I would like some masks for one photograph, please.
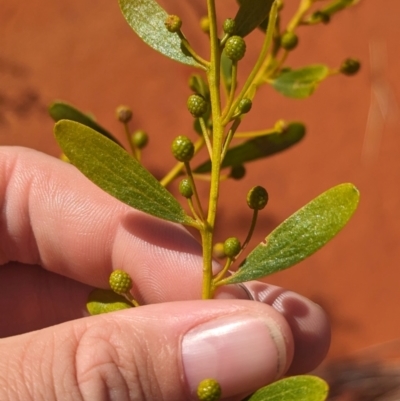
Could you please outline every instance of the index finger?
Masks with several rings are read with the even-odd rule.
[[[202,268],[201,247],[193,237],[181,226],[155,218],[133,209],[115,199],[98,188],[71,165],[33,150],[15,147],[1,147],[0,152],[0,197],[2,204],[0,231],[0,264],[16,261],[28,264],[39,264],[45,269],[93,286],[106,288],[111,271],[118,268],[127,271],[133,279],[135,296],[143,303],[149,303],[200,298]]]

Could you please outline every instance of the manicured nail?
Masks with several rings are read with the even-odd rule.
[[[283,374],[286,363],[286,349],[285,342],[280,329],[275,321],[266,317],[244,315],[227,316],[221,317],[195,327],[184,336],[182,343],[182,351],[183,365],[188,385],[191,393],[195,394],[198,384],[205,378],[214,378],[220,383],[222,390],[222,398],[229,397],[253,391],[267,384]]]

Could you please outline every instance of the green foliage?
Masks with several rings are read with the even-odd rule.
[[[59,102],[54,102],[50,105],[48,110],[50,115],[56,123],[61,120],[69,120],[77,122],[87,126],[95,130],[116,143],[122,147],[119,141],[110,133],[105,129],[95,122],[89,115],[82,112],[77,109],[71,105],[67,103],[57,101]]]
[[[199,66],[198,62],[191,56],[182,50],[182,40],[178,34],[169,32],[165,26],[165,22],[169,14],[154,0],[119,0],[119,4],[122,12],[127,22],[140,38],[151,47],[166,56],[176,61],[196,67]]]
[[[111,141],[90,128],[81,124],[66,120],[61,120],[55,126],[55,136],[60,146],[70,161],[87,177],[106,192],[132,207],[159,218],[179,223],[188,224],[192,220],[185,213],[178,201],[136,160],[120,147]]]
[[[326,382],[315,376],[304,375],[302,376],[296,376],[285,378],[262,388],[257,391],[251,396],[245,399],[247,401],[325,401],[328,395],[328,387]]]
[[[274,0],[239,0],[240,7],[235,17],[235,34],[244,37],[250,33],[267,19]]]
[[[111,290],[95,289],[90,294],[86,306],[88,311],[91,315],[95,315],[112,312],[125,309],[131,308],[134,306],[123,296],[118,294]]]
[[[231,284],[258,279],[290,267],[316,252],[339,232],[346,224],[355,211],[359,201],[359,191],[351,184],[342,184],[328,190],[310,202],[287,219],[265,238],[265,242],[261,243],[252,251],[241,265],[237,273],[223,280],[223,284]]]
[[[288,148],[299,142],[305,136],[305,128],[303,124],[295,122],[289,124],[284,132],[280,133],[269,134],[257,137],[244,142],[238,146],[232,147],[227,152],[222,164],[222,168],[235,166],[266,157],[271,156]],[[197,167],[194,171],[197,173],[207,173],[211,171],[211,162],[210,160]]]
[[[320,82],[327,78],[329,71],[328,67],[324,65],[314,65],[306,67],[300,69],[283,72],[272,82],[273,87],[280,93],[288,97],[300,99],[308,97],[314,92]]]

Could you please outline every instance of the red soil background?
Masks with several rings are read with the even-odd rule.
[[[341,182],[354,182],[360,190],[362,198],[359,209],[349,225],[328,246],[294,268],[270,277],[270,282],[304,294],[322,305],[332,317],[333,337],[330,357],[341,357],[368,346],[400,337],[399,303],[400,213],[400,170],[399,103],[400,89],[398,53],[400,1],[396,0],[362,0],[359,5],[340,14],[328,25],[299,29],[301,47],[287,61],[293,68],[315,63],[326,63],[332,67],[338,66],[345,57],[358,57],[364,65],[357,77],[336,76],[324,82],[312,97],[303,101],[286,99],[268,87],[262,89],[244,126],[249,129],[269,128],[278,118],[305,121],[308,129],[306,138],[297,146],[270,159],[252,163],[244,180],[224,183],[225,195],[221,200],[222,207],[217,238],[222,240],[228,235],[243,235],[250,221],[250,213],[245,204],[245,194],[252,185],[264,185],[270,193],[270,203],[261,215],[252,245],[262,240],[272,228],[318,194]],[[189,92],[187,82],[191,69],[161,56],[142,43],[131,30],[121,15],[117,1],[35,0],[24,2],[2,0],[0,16],[0,144],[27,146],[58,157],[60,151],[52,135],[52,122],[46,112],[46,106],[55,99],[62,99],[94,114],[100,123],[124,140],[122,129],[116,121],[114,111],[119,104],[129,104],[134,111],[133,128],[144,128],[152,136],[144,156],[144,163],[158,177],[175,163],[168,151],[172,137],[178,134],[196,135],[191,132],[191,117],[184,108]],[[181,15],[184,21],[184,30],[202,55],[207,56],[206,38],[198,30],[198,19],[205,14],[204,2],[179,2],[163,0],[162,4],[169,12]],[[262,35],[253,33],[254,44],[250,45],[243,70],[252,66]],[[234,16],[232,0],[218,0],[223,17]],[[285,21],[298,2],[293,1],[285,8]]]

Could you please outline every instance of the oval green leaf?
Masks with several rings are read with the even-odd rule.
[[[177,33],[170,33],[166,28],[164,24],[168,14],[155,0],[119,0],[119,4],[122,12],[126,20],[130,26],[143,41],[151,47],[162,54],[174,60],[192,66],[201,67],[190,55],[183,51],[182,46],[182,41]]]
[[[89,295],[88,300],[86,306],[88,311],[91,315],[95,315],[112,312],[125,309],[132,308],[133,306],[126,298],[121,295],[117,294],[113,290],[98,289],[94,289]]]
[[[240,165],[251,161],[270,156],[276,153],[284,150],[292,146],[301,140],[305,134],[305,126],[301,123],[294,122],[289,124],[286,130],[281,133],[268,134],[264,136],[260,136],[244,142],[238,146],[230,148],[227,152],[222,164],[222,168]],[[207,173],[211,171],[211,161],[209,160],[198,167],[193,171],[198,174]]]
[[[220,284],[233,284],[258,279],[290,267],[311,255],[323,246],[339,232],[346,224],[355,211],[359,201],[359,192],[353,184],[345,183],[334,187],[323,193],[292,215],[280,225],[260,244],[248,255],[236,273],[220,282]]]
[[[238,0],[240,6],[237,13],[235,17],[235,30],[234,34],[244,37],[250,33],[261,24],[264,22],[265,27],[265,21],[268,20],[269,13],[273,3],[274,3],[274,0]]]
[[[274,80],[272,82],[273,87],[280,93],[287,97],[300,99],[308,97],[314,92],[320,82],[324,80],[329,74],[329,70],[327,66],[323,65],[313,65],[300,69],[287,71],[282,73]]]
[[[294,376],[277,381],[260,389],[250,396],[246,401],[326,401],[328,394],[328,384],[323,380],[315,376],[307,375],[300,376]]]
[[[55,124],[55,136],[60,146],[70,161],[88,178],[106,192],[132,207],[159,218],[178,223],[188,223],[191,219],[187,216],[179,203],[157,180],[153,175],[123,149],[97,132],[86,126],[69,120],[62,120]]]
[[[121,143],[110,133],[105,129],[97,123],[85,113],[79,110],[73,106],[69,104],[64,102],[56,101],[50,105],[48,110],[50,115],[56,123],[61,120],[69,120],[77,122],[87,126],[95,130],[110,139],[116,143],[120,146],[123,147]]]

